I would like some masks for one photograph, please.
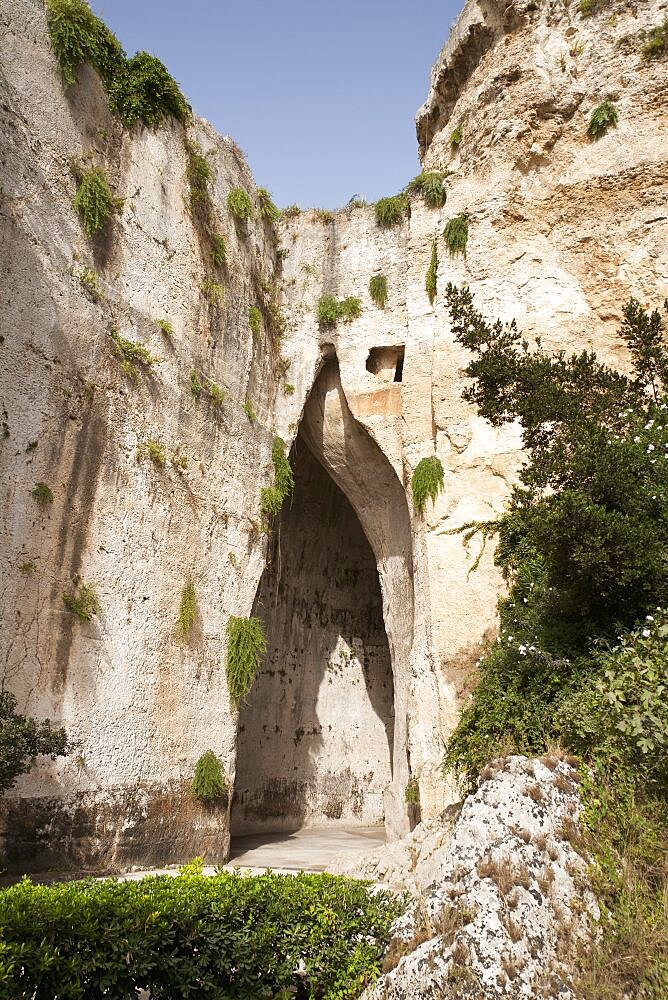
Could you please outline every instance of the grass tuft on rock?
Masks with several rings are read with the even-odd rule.
[[[52,503],[54,499],[54,495],[52,490],[45,482],[37,482],[30,492],[32,497],[41,503]]]
[[[604,135],[611,126],[616,127],[618,123],[619,114],[615,105],[612,101],[607,100],[598,106],[592,113],[588,127],[588,134],[592,139],[597,139]]]
[[[227,198],[227,209],[234,218],[236,222],[245,226],[254,217],[254,209],[252,201],[248,193],[242,187],[234,187],[229,192]]]
[[[74,593],[65,593],[63,596],[63,602],[69,611],[83,621],[90,622],[95,614],[99,614],[100,610],[100,604],[96,588],[94,584],[81,581]]]
[[[447,198],[444,182],[445,174],[441,172],[429,171],[423,171],[409,182],[406,189],[407,193],[421,195],[426,205],[433,208],[441,208],[445,203]]]
[[[425,288],[431,305],[433,305],[437,292],[438,257],[436,240],[434,240],[432,246],[432,251],[430,263],[425,279]]]
[[[198,612],[196,594],[194,584],[191,576],[189,575],[182,590],[179,608],[178,625],[181,636],[185,639],[189,637],[192,627],[196,621]]]
[[[444,229],[443,235],[451,257],[461,253],[465,256],[468,238],[468,219],[466,215],[462,214],[454,217],[448,221]]]
[[[374,209],[375,217],[377,225],[381,228],[391,228],[401,223],[410,211],[409,199],[404,192],[397,195],[383,198],[375,202]]]
[[[371,276],[369,283],[369,294],[372,300],[380,309],[384,309],[387,302],[388,288],[387,280],[386,276],[382,274]]]
[[[104,170],[100,167],[92,167],[86,170],[79,171],[77,192],[73,200],[74,207],[80,216],[85,233],[89,239],[105,228],[112,216],[123,204],[122,200],[115,197],[110,187]]]
[[[69,87],[77,82],[76,71],[80,65],[88,63],[94,67],[106,85],[110,83],[125,61],[125,56],[121,44],[102,21],[94,14],[85,0],[46,0],[47,23],[52,47],[65,82]]]
[[[212,750],[207,750],[199,759],[196,764],[191,787],[196,798],[205,803],[213,803],[227,796],[227,786],[224,778],[221,761]]]
[[[435,455],[421,460],[414,470],[412,478],[412,490],[414,505],[417,512],[422,514],[426,507],[426,503],[430,497],[433,504],[444,487],[444,470],[441,462]]]
[[[230,616],[226,629],[228,644],[226,660],[226,674],[231,701],[237,709],[242,705],[251,689],[262,658],[267,650],[267,645],[263,623],[259,618]]]

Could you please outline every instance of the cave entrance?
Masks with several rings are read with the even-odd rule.
[[[392,780],[394,725],[394,690],[391,655],[383,619],[383,604],[376,560],[354,508],[313,453],[300,432],[291,453],[296,489],[277,519],[271,537],[267,561],[252,611],[265,622],[269,649],[239,720],[235,793],[232,812],[232,833],[238,835],[326,825],[365,826],[381,824],[385,821],[385,793]]]

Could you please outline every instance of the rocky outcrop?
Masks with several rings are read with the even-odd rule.
[[[600,915],[586,876],[588,862],[580,829],[579,773],[560,755],[549,754],[537,761],[515,756],[492,761],[482,774],[477,792],[465,800],[454,822],[430,820],[401,841],[358,859],[331,865],[330,869],[373,879],[396,890],[409,889],[412,899],[407,913],[396,921],[386,959],[386,974],[364,994],[366,1000],[384,1000],[466,998],[573,997],[567,970],[578,944],[588,937],[591,921]]]
[[[154,130],[121,128],[92,69],[82,67],[77,85],[66,92],[52,56],[41,0],[0,0],[2,156],[0,218],[3,275],[2,408],[2,682],[16,692],[21,710],[63,723],[81,745],[67,761],[43,762],[2,803],[8,861],[117,867],[183,860],[200,853],[221,861],[228,850],[230,803],[206,810],[192,800],[189,785],[197,758],[210,747],[221,758],[231,792],[236,784],[239,715],[229,699],[224,669],[228,616],[251,614],[272,581],[303,579],[305,533],[281,550],[279,523],[271,541],[260,524],[260,490],[272,482],[271,449],[275,434],[291,446],[298,436],[346,499],[370,547],[377,577],[352,585],[352,570],[367,573],[369,562],[328,541],[325,549],[341,588],[324,589],[320,637],[337,621],[340,636],[323,640],[322,686],[348,649],[351,682],[340,696],[361,702],[342,711],[320,691],[292,699],[288,680],[271,698],[286,700],[286,741],[310,732],[306,764],[291,778],[311,823],[336,822],[344,789],[356,789],[360,817],[378,816],[380,789],[349,761],[364,740],[346,738],[342,720],[373,718],[375,759],[385,775],[384,812],[391,836],[406,836],[412,820],[403,794],[410,778],[417,782],[423,819],[439,816],[454,794],[440,776],[441,743],[456,723],[483,643],[493,632],[500,581],[489,546],[476,570],[455,529],[500,512],[522,461],[517,427],[491,428],[460,398],[466,355],[453,340],[443,299],[446,282],[468,282],[486,314],[512,317],[552,347],[593,347],[614,363],[624,364],[614,333],[623,301],[632,293],[649,305],[668,295],[666,186],[668,62],[645,63],[639,55],[642,32],[663,20],[666,3],[613,4],[588,21],[564,3],[468,2],[434,71],[431,94],[417,121],[426,168],[447,169],[448,203],[439,211],[413,198],[410,217],[390,231],[376,226],[372,207],[349,207],[329,217],[306,211],[272,226],[256,217],[246,233],[236,228],[225,204],[231,187],[245,187],[259,209],[256,186],[236,145],[199,119]],[[75,210],[72,160],[103,165],[122,204],[104,240],[87,241]],[[187,143],[198,143],[210,163],[212,216],[227,245],[227,262],[213,290],[210,254],[189,205]],[[445,490],[423,516],[413,509],[410,477],[420,459],[436,454],[445,468]],[[110,331],[144,346],[158,359],[136,386],[126,379]],[[322,293],[361,298],[361,316],[328,329],[318,326],[315,307]],[[374,710],[377,686],[365,669],[364,643],[389,659],[393,705]],[[88,624],[71,616],[62,600],[81,580],[96,584],[101,610]],[[585,134],[589,111],[605,97],[619,104],[619,126],[594,143]],[[462,211],[470,219],[467,254],[450,258],[441,235],[446,220]],[[189,575],[195,585],[199,618],[187,641],[175,630],[181,591]],[[296,629],[276,630],[270,641],[275,662],[302,657]],[[369,278],[380,272],[388,278],[388,303],[381,310],[368,295]],[[355,593],[369,595],[369,614],[339,616],[340,603]],[[287,324],[280,341],[269,333],[267,302],[280,302]],[[437,295],[430,304],[424,281],[435,239],[439,258]],[[191,374],[224,391],[225,400],[191,392]],[[252,338],[248,309],[260,305],[266,311],[261,335]],[[38,481],[54,490],[52,504],[30,496]],[[284,822],[279,793],[270,802],[268,821]],[[150,461],[148,442],[164,446],[165,464]],[[449,132],[461,123],[464,139],[454,149]],[[265,562],[285,556],[294,561],[276,571]],[[388,645],[375,642],[380,612]],[[272,611],[276,622],[288,621],[287,604]],[[290,677],[305,676],[306,654]],[[247,731],[263,733],[258,714]],[[308,602],[302,587],[288,600]]]

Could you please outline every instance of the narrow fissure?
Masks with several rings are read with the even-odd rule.
[[[232,828],[235,835],[332,824],[369,826],[384,823],[384,793],[392,778],[394,695],[390,651],[383,621],[383,607],[376,560],[351,504],[299,435],[291,455],[296,488],[275,522],[266,567],[257,592],[254,611],[265,623],[269,649],[245,707],[240,712]]]

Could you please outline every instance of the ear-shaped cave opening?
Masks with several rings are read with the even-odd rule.
[[[232,811],[232,832],[237,835],[331,824],[370,825],[384,822],[389,837],[404,835],[410,827],[404,792],[409,781],[407,703],[413,635],[413,582],[410,522],[404,489],[387,457],[350,412],[341,384],[336,358],[327,361],[310,394],[291,456],[296,488],[274,523],[266,565],[252,611],[264,620],[269,649],[239,719],[235,789]]]
[[[266,565],[252,611],[264,620],[269,649],[239,719],[236,781],[232,820],[235,835],[338,822],[347,825],[375,825],[384,823],[384,792],[390,783],[394,721],[394,703],[391,658],[383,621],[382,599],[375,558],[352,506],[299,435],[290,455],[296,481],[293,497],[284,506],[274,526]]]

